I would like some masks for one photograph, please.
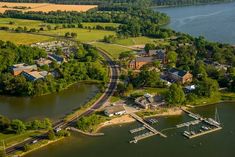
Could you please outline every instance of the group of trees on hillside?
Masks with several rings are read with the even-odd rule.
[[[69,61],[61,64],[54,62],[48,67],[40,67],[39,71],[45,69],[51,72],[55,72],[59,74],[59,78],[56,78],[51,75],[46,76],[43,80],[29,81],[22,75],[14,76],[11,73],[9,68],[13,65],[19,63],[24,63],[30,65],[35,64],[35,60],[41,58],[45,58],[48,56],[44,50],[38,48],[20,45],[21,46],[17,46],[10,42],[6,42],[0,41],[0,63],[1,61],[0,70],[0,94],[4,94],[20,96],[25,96],[40,95],[53,92],[57,92],[61,90],[70,84],[76,82],[80,80],[99,80],[105,83],[108,79],[108,73],[105,65],[101,63],[101,59],[98,54],[97,50],[90,46],[86,45],[79,45],[76,51],[70,57]]]

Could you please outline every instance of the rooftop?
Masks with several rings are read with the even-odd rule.
[[[178,76],[183,77],[186,73],[187,75],[187,71],[182,70],[178,70],[174,68],[171,69],[170,68],[168,72]]]
[[[153,57],[137,57],[136,60],[136,62],[152,62],[156,59]]]

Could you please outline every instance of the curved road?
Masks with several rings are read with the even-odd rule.
[[[108,101],[108,100],[113,94],[116,88],[119,74],[118,69],[118,68],[115,63],[115,62],[112,61],[111,57],[106,54],[103,50],[97,48],[100,53],[107,62],[110,68],[110,81],[106,90],[103,94],[91,107],[81,114],[77,116],[75,116],[68,121],[64,121],[62,120],[52,125],[54,129],[59,128],[63,128],[63,129],[67,127],[73,123],[77,121],[77,119],[90,114],[94,112],[95,110],[99,109],[102,105]],[[19,150],[23,150],[21,149],[25,146],[23,145],[29,144],[29,145],[33,143],[33,141],[37,140],[38,141],[45,139],[47,134],[43,134],[43,135],[36,137],[31,138],[24,141],[18,144],[13,146],[6,149],[6,154],[9,155],[14,153]]]

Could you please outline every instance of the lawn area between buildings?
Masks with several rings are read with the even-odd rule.
[[[117,58],[118,58],[120,53],[123,52],[128,51],[132,51],[132,50],[126,47],[124,47],[117,45],[105,43],[98,42],[91,44],[105,51],[111,55],[112,57]]]
[[[23,33],[16,33],[5,31],[0,31],[0,40],[13,42],[14,43],[19,45],[21,44],[28,45],[34,43],[48,41],[54,39],[51,37],[46,36],[38,35]]]

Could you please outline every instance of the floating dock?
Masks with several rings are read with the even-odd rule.
[[[132,134],[143,130],[147,128],[144,127],[140,127],[135,129],[130,130],[130,134],[131,132]]]
[[[177,129],[178,128],[186,126],[195,125],[201,123],[199,122],[203,122],[212,127],[213,128],[208,127],[204,127],[207,129],[201,130],[199,131],[201,132],[195,133],[194,131],[188,132],[190,131],[186,131],[182,134],[185,136],[190,139],[194,138],[211,133],[222,129],[222,126],[221,128],[220,123],[215,120],[214,120],[210,118],[206,119],[208,118],[203,118],[203,117],[197,114],[195,114],[185,109],[181,108],[184,112],[185,112],[191,117],[197,120],[189,122],[188,122],[181,124],[177,125]]]
[[[148,132],[143,134],[142,134],[134,137],[134,140],[131,140],[130,143],[136,143],[140,140],[142,140],[150,137],[155,135],[157,135],[152,132]]]
[[[199,122],[203,122],[200,120],[196,120],[192,121],[180,124],[176,125],[177,128],[187,127],[191,125],[195,125],[201,123]]]
[[[222,127],[215,127],[217,128],[210,129],[206,131],[203,131],[199,133],[191,134],[193,135],[187,134],[184,133],[183,135],[190,139],[198,137],[204,135],[217,131],[222,129]]]

